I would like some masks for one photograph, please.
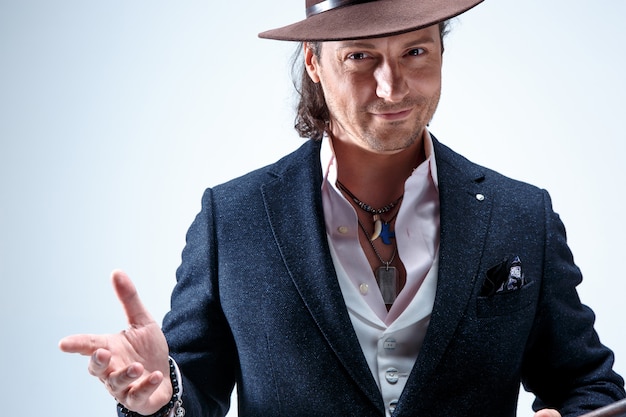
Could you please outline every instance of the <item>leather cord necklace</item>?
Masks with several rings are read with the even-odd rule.
[[[394,248],[391,257],[387,262],[383,260],[368,232],[360,220],[358,220],[358,223],[368,240],[375,254],[381,263],[382,265],[376,269],[375,274],[376,281],[380,290],[383,300],[386,305],[390,305],[394,303],[399,291],[398,273],[397,268],[390,265],[394,260],[397,253],[397,244],[394,244]],[[392,218],[390,222],[394,219]]]
[[[375,277],[382,296],[383,300],[386,305],[392,305],[397,297],[399,289],[399,281],[397,268],[390,265],[394,260],[397,253],[397,244],[390,239],[395,238],[395,234],[391,229],[391,223],[398,214],[398,212],[388,221],[383,221],[379,215],[387,213],[399,204],[403,197],[403,195],[393,202],[379,209],[375,209],[360,200],[341,183],[337,181],[338,188],[347,194],[357,205],[361,209],[373,215],[374,227],[374,232],[371,236],[357,215],[358,223],[378,259],[382,265],[375,270]],[[374,243],[379,236],[385,245],[394,244],[392,256],[388,261],[384,261],[381,256]]]
[[[370,238],[370,241],[374,241],[380,236],[384,244],[389,245],[392,243],[390,239],[395,237],[395,233],[391,229],[391,223],[393,218],[388,221],[384,221],[381,217],[381,214],[387,213],[398,205],[403,198],[403,194],[394,201],[381,208],[376,209],[358,199],[349,189],[338,180],[337,179],[336,184],[340,190],[347,194],[356,204],[362,210],[373,215],[374,231]]]

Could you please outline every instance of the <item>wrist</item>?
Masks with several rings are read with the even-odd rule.
[[[180,382],[180,378],[174,361],[170,356],[169,361],[169,377],[172,388],[172,396],[166,405],[165,405],[155,413],[148,416],[142,415],[136,412],[130,410],[125,406],[118,402],[117,406],[120,413],[126,417],[166,417],[170,416],[183,417],[185,414],[185,410],[182,406],[182,391]]]

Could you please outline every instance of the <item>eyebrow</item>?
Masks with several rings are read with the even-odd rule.
[[[367,38],[362,40],[354,40],[340,41],[341,44],[338,47],[338,49],[353,48],[376,49],[376,45],[367,41]],[[424,35],[417,38],[408,41],[401,47],[405,48],[416,44],[433,43],[437,42],[432,36],[428,35]]]

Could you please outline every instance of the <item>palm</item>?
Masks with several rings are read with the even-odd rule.
[[[114,288],[127,316],[129,328],[117,334],[99,335],[83,334],[66,337],[60,343],[61,350],[72,353],[77,353],[91,357],[89,368],[90,373],[100,379],[114,397],[128,408],[143,414],[152,414],[168,402],[173,392],[169,380],[168,348],[166,340],[159,326],[142,304],[134,286],[128,277],[119,270],[113,273]]]

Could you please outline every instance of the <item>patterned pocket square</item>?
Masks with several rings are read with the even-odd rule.
[[[525,281],[520,258],[517,256],[513,256],[492,267],[487,271],[485,280],[481,292],[481,296],[490,296],[497,294],[510,292],[518,290],[525,285]]]

